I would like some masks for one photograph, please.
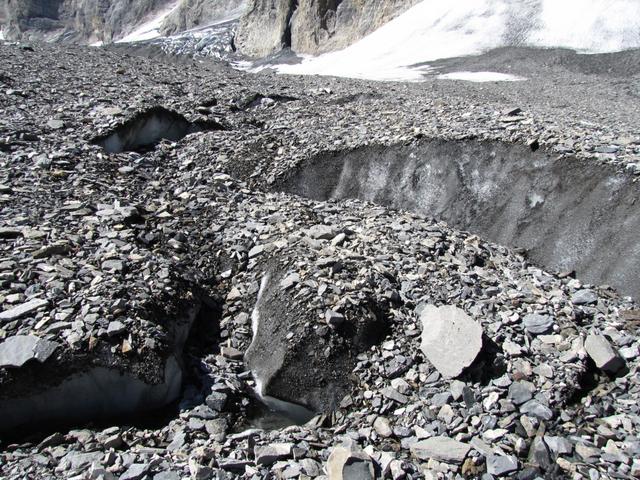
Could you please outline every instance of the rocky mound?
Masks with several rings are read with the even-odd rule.
[[[347,80],[247,75],[207,62],[164,63],[101,49],[3,44],[0,48],[2,90],[0,212],[0,398],[3,435],[0,470],[5,478],[37,477],[141,479],[243,477],[417,478],[496,477],[631,477],[639,474],[638,310],[632,299],[567,272],[552,272],[516,251],[440,222],[441,211],[412,212],[370,202],[378,198],[303,198],[282,185],[312,161],[352,152],[396,151],[404,146],[417,155],[428,142],[493,142],[496,150],[537,148],[546,155],[609,171],[632,202],[637,194],[637,110],[619,97],[621,86],[635,79],[592,77],[552,67],[526,85],[473,86],[429,81],[421,85],[381,84]],[[319,186],[339,184],[340,168],[309,169]],[[150,128],[146,122],[158,116],[185,128]],[[131,139],[132,148],[107,149],[110,136]],[[575,106],[558,115],[554,105],[570,100]],[[156,422],[144,424],[140,419],[151,410]],[[194,128],[190,125],[217,125],[221,128]],[[162,416],[152,409],[168,404]],[[381,183],[389,170],[378,168]]]

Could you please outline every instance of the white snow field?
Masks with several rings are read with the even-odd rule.
[[[438,75],[437,78],[444,80],[455,80],[475,82],[484,82],[507,81],[522,81],[527,79],[525,78],[508,74],[486,71],[477,72],[461,71],[459,72],[454,72]]]
[[[605,53],[640,47],[640,0],[425,0],[348,48],[316,57],[304,57],[300,64],[272,65],[279,73],[328,75],[379,80],[420,81],[429,69],[424,63],[440,59],[478,54],[502,46],[565,47],[584,53]],[[514,80],[506,77],[497,77],[493,80]]]

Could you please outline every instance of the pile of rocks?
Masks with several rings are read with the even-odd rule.
[[[568,275],[545,272],[519,254],[431,219],[355,200],[317,202],[268,190],[286,170],[324,149],[404,141],[445,128],[443,137],[468,135],[469,128],[484,138],[523,140],[538,132],[541,143],[556,144],[549,132],[573,117],[550,122],[544,107],[506,129],[497,115],[500,94],[493,92],[495,104],[473,104],[474,96],[453,95],[447,105],[427,86],[383,86],[364,82],[243,75],[213,64],[164,65],[99,49],[0,46],[4,89],[0,102],[5,114],[0,125],[2,227],[0,231],[0,404],[4,415],[0,427],[12,434],[2,444],[0,472],[5,477],[139,479],[262,477],[301,478],[404,478],[509,477],[631,478],[640,475],[638,341],[639,314],[634,303],[605,286],[586,285]],[[42,412],[33,429],[45,431],[55,417],[39,398],[60,399],[60,387],[85,374],[124,398],[134,383],[139,387],[137,398],[109,411],[80,412],[76,425],[32,437],[16,437],[10,412],[22,401]],[[107,154],[91,142],[157,102],[190,120],[219,119],[228,129],[193,133],[177,143],[163,141],[153,150]],[[281,408],[305,407],[314,416],[308,423],[273,429],[259,428],[254,417],[259,396],[289,402]],[[175,398],[178,412],[160,425],[148,426],[108,417],[164,404]],[[581,146],[608,142],[596,128],[583,138],[575,128],[565,134]],[[638,153],[634,142],[609,157],[617,166],[629,165]],[[72,420],[73,390],[65,390],[67,405],[56,418]],[[612,122],[611,135],[631,132]],[[118,385],[105,372],[124,372]],[[108,422],[79,427],[106,414]],[[73,69],[65,84],[54,78]]]

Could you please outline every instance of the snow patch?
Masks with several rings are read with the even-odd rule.
[[[509,82],[526,80],[526,78],[512,75],[495,72],[485,71],[477,72],[462,71],[458,72],[454,72],[438,75],[437,79],[448,80],[456,80],[474,82],[487,82],[504,81]]]
[[[503,46],[561,47],[573,49],[581,53],[602,53],[640,47],[640,0],[460,0],[453,2],[446,0],[425,0],[348,48],[316,57],[303,57],[301,63],[264,66],[255,69],[273,68],[280,73],[293,74],[314,74],[380,80],[421,81],[429,70],[425,63],[439,59],[473,55]]]
[[[116,43],[126,43],[135,42],[154,39],[160,37],[160,29],[165,19],[177,9],[179,5],[179,1],[174,1],[169,7],[157,13],[157,15],[145,23],[141,25],[132,32],[124,37],[116,41]]]

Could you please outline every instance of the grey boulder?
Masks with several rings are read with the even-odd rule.
[[[34,359],[44,363],[53,353],[58,346],[57,343],[45,340],[33,335],[19,335],[8,338],[0,344],[0,367],[21,367],[27,362]]]
[[[375,471],[372,459],[351,440],[346,443],[332,449],[327,462],[327,469],[329,480],[371,480],[375,478]]]
[[[469,445],[444,436],[439,436],[420,441],[411,445],[410,449],[413,456],[421,460],[429,460],[431,459],[447,463],[462,464],[471,448]]]
[[[595,335],[591,334],[586,338],[584,346],[587,353],[599,369],[611,373],[615,373],[624,366],[624,362],[620,356],[619,356],[605,337],[601,335]]]
[[[534,313],[526,315],[523,320],[524,325],[527,332],[537,335],[547,333],[553,326],[554,322],[551,316]]]
[[[420,318],[422,325],[422,336],[421,349],[427,358],[444,377],[451,378],[457,377],[469,366],[474,362],[482,347],[482,327],[462,310],[452,305],[440,307],[436,307],[432,305],[427,305],[420,314]]]

